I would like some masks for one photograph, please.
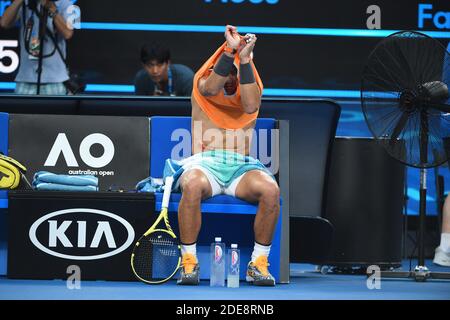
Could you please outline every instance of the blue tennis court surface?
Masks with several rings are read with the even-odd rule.
[[[54,300],[185,300],[330,300],[392,300],[450,300],[450,280],[429,280],[423,283],[418,283],[411,279],[381,279],[381,289],[368,289],[366,276],[362,275],[322,274],[315,271],[315,266],[303,264],[291,264],[291,284],[280,284],[275,287],[255,287],[243,282],[240,283],[240,287],[236,289],[209,287],[209,281],[202,281],[198,287],[184,286],[177,286],[174,280],[162,285],[148,285],[138,282],[81,281],[81,289],[68,290],[64,280],[12,280],[5,278],[0,278],[0,299],[5,300],[25,299]],[[450,268],[442,268],[434,266],[427,262],[427,266],[433,271],[450,272]],[[410,261],[405,261],[403,270],[408,270]]]

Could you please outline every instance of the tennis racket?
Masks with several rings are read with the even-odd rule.
[[[168,205],[173,181],[173,177],[166,178],[161,211],[157,219],[154,223],[136,243],[131,256],[131,265],[134,275],[140,280],[149,284],[160,284],[166,282],[174,276],[181,264],[181,249],[176,236],[171,228],[168,218]],[[158,228],[159,223],[163,225]],[[164,220],[164,224],[160,223]]]

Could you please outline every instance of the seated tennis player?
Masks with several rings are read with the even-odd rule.
[[[248,264],[246,280],[256,285],[275,286],[275,280],[268,270],[268,257],[270,252],[272,239],[279,214],[279,188],[272,174],[257,160],[248,156],[251,142],[251,133],[255,125],[261,101],[263,85],[256,69],[252,61],[253,53],[257,38],[251,34],[240,36],[236,27],[226,26],[225,35],[226,41],[200,69],[194,77],[192,104],[193,162],[187,161],[183,167],[184,171],[179,180],[182,193],[178,214],[182,256],[181,276],[177,283],[183,285],[199,285],[199,266],[196,254],[196,243],[201,225],[201,216],[200,205],[202,200],[219,194],[227,194],[254,203],[258,203],[258,209],[254,223],[255,242],[251,260]],[[198,161],[200,153],[202,161]]]

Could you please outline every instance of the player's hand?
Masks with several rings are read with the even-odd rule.
[[[241,41],[241,38],[238,33],[236,27],[229,25],[227,25],[225,31],[225,35],[224,33],[227,43],[228,47],[232,48],[233,49],[238,49],[239,46]]]
[[[244,64],[248,63],[252,60],[253,56],[253,50],[255,46],[257,39],[256,35],[252,34],[248,34],[243,37],[242,38],[241,44],[238,51],[239,51],[239,55],[241,63]]]

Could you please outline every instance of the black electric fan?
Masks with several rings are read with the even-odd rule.
[[[449,75],[450,69],[449,54],[440,42],[422,33],[411,31],[401,31],[384,38],[371,53],[363,72],[361,88],[361,103],[366,122],[375,139],[392,156],[406,165],[420,169],[420,196],[418,248],[418,264],[412,272],[383,271],[380,276],[394,278],[412,277],[417,281],[423,281],[430,278],[450,279],[450,273],[431,273],[425,265],[424,242],[424,233],[426,213],[426,174],[428,168],[439,166],[448,160],[446,149],[450,136],[450,122]]]

